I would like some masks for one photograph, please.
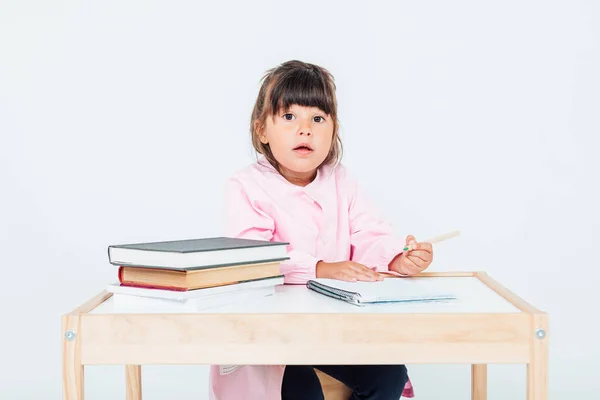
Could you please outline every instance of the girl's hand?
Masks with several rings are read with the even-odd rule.
[[[433,252],[431,243],[424,242],[418,244],[413,235],[408,235],[406,239],[406,245],[410,246],[409,250],[402,253],[390,263],[389,269],[404,275],[414,275],[419,273],[426,269],[431,264],[433,257]]]
[[[380,281],[384,279],[379,274],[379,273],[361,264],[355,262],[349,261],[338,262],[330,263],[319,261],[316,266],[316,278],[327,278],[348,281]]]

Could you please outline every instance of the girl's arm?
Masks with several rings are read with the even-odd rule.
[[[393,260],[402,253],[405,246],[405,241],[394,234],[391,226],[377,207],[373,204],[368,196],[363,192],[355,179],[351,177],[347,177],[350,196],[349,205],[349,214],[351,234],[351,260],[365,265],[380,271],[389,271],[389,267]]]
[[[225,208],[225,236],[250,239],[272,241],[275,229],[275,221],[252,200],[240,181],[231,178],[226,185]],[[304,284],[307,280],[315,278],[316,265],[320,260],[303,251],[295,250],[291,244],[287,246],[289,260],[281,263],[280,271],[284,276],[285,283],[296,284]]]

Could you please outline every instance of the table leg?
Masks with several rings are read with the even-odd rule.
[[[527,400],[548,400],[548,318],[546,314],[533,315],[533,326],[534,332],[531,347],[531,359],[527,366]]]
[[[141,375],[141,365],[126,365],[126,400],[142,400]]]
[[[471,393],[472,400],[487,400],[487,364],[472,364],[471,372],[472,374],[472,395]]]
[[[79,331],[79,315],[65,315],[62,318],[62,361],[63,387],[63,400],[84,400],[84,367],[81,363],[81,339],[78,335]]]

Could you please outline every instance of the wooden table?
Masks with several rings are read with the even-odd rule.
[[[458,293],[460,298],[451,302],[383,305],[360,307],[320,295],[301,285],[280,285],[274,295],[248,304],[228,305],[200,312],[178,313],[155,313],[151,310],[123,313],[114,307],[110,293],[103,291],[84,304],[62,317],[63,387],[64,400],[84,400],[84,365],[125,365],[127,400],[141,400],[141,365],[196,364],[307,364],[370,364],[463,363],[472,364],[472,400],[487,399],[487,363],[527,363],[527,400],[548,400],[548,315],[535,308],[482,272],[424,273],[411,279],[418,279],[427,284],[444,285]]]

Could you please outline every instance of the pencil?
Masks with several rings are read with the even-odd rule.
[[[460,231],[454,231],[441,235],[437,236],[425,241],[433,244],[436,243],[456,237],[460,235]],[[405,251],[412,250],[411,245],[407,246],[402,250]]]

